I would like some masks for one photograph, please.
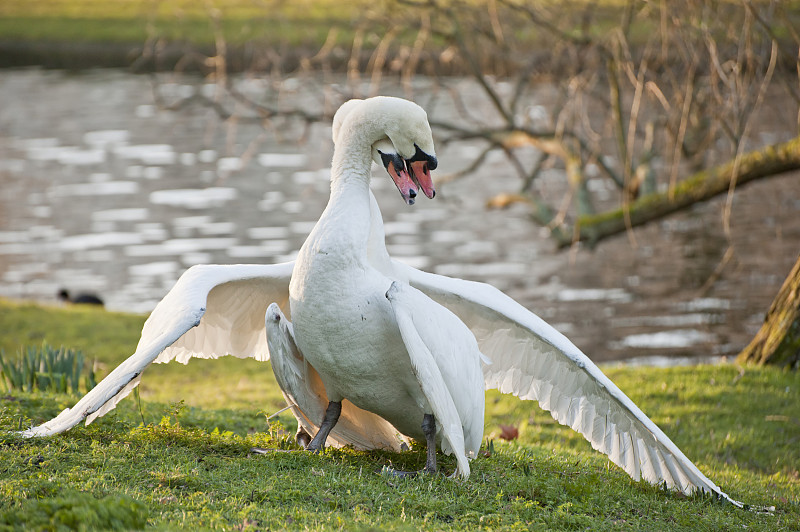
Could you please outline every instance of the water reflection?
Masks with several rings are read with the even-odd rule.
[[[238,193],[236,189],[223,187],[210,187],[202,189],[171,189],[154,191],[149,196],[150,203],[196,210],[205,210],[223,206],[225,203],[236,199]]]
[[[112,70],[77,75],[33,70],[0,70],[0,98],[15,105],[0,106],[0,179],[4,192],[0,200],[0,296],[54,302],[58,287],[101,293],[110,309],[149,312],[186,268],[197,263],[278,262],[292,260],[327,202],[332,147],[329,125],[312,125],[304,142],[287,142],[288,134],[265,135],[258,126],[242,123],[228,129],[204,107],[187,107],[178,112],[161,111],[154,103],[148,79]],[[481,172],[440,188],[435,201],[420,201],[412,209],[402,204],[391,182],[381,174],[372,184],[384,214],[388,251],[405,262],[437,273],[490,282],[553,323],[596,360],[660,356],[710,356],[737,352],[749,339],[800,248],[800,187],[791,176],[752,186],[752,192],[737,196],[736,217],[744,229],[734,233],[735,263],[710,290],[700,290],[727,248],[715,202],[637,232],[640,247],[632,247],[623,236],[593,251],[555,252],[521,205],[502,212],[484,210],[485,201],[494,194],[519,187],[511,170],[491,156]],[[439,148],[440,171],[458,170],[476,146],[459,144]],[[195,86],[175,83],[162,88],[167,100],[203,91],[213,94],[214,84]],[[262,80],[241,80],[243,91],[265,91]],[[563,183],[559,169],[545,172],[544,182]],[[606,190],[604,181],[591,181],[592,190]],[[546,113],[543,102],[531,102],[531,108]],[[254,138],[262,138],[257,150],[248,150]],[[459,86],[467,93],[476,90],[466,81]]]

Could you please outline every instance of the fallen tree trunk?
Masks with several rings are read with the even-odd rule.
[[[768,364],[794,368],[800,367],[800,256],[778,293],[765,317],[762,327],[750,343],[737,357],[736,361],[743,364],[752,363],[761,365]]]
[[[579,216],[575,224],[574,230],[567,230],[553,235],[560,247],[566,247],[577,241],[583,241],[592,246],[603,239],[623,232],[630,228],[648,223],[685,208],[695,203],[705,201],[728,191],[734,178],[735,160],[699,173],[677,184],[673,192],[661,192],[649,194],[632,201],[625,207],[603,213]],[[800,136],[785,143],[767,147],[742,155],[738,163],[738,172],[735,176],[737,187],[753,181],[774,176],[786,172],[800,169]]]

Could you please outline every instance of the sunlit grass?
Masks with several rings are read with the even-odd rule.
[[[18,303],[0,299],[0,348],[9,356],[30,345],[39,346],[45,341],[55,347],[65,346],[82,351],[87,362],[96,364],[98,381],[134,352],[146,316],[109,312],[90,306],[49,307],[26,303]],[[260,363],[250,359],[240,360],[229,356],[218,360],[193,360],[188,364],[154,364],[147,371],[139,389],[141,397],[147,401],[167,403],[185,400],[189,404],[201,407],[218,407],[223,404],[230,408],[252,407],[275,411],[286,405],[275,385],[270,363]]]
[[[493,439],[493,453],[472,461],[472,476],[465,482],[439,476],[400,481],[380,475],[380,467],[421,468],[425,459],[421,445],[404,454],[331,449],[320,455],[292,452],[294,421],[286,412],[270,425],[265,417],[284,405],[267,363],[227,358],[154,366],[144,374],[140,397],[131,396],[105,417],[52,438],[23,441],[7,434],[0,436],[0,529],[46,528],[70,519],[81,519],[95,528],[133,528],[144,522],[156,528],[321,529],[620,529],[797,530],[800,514],[800,375],[772,369],[740,369],[727,365],[686,368],[607,368],[607,372],[710,478],[733,497],[752,504],[777,506],[774,516],[758,515],[701,497],[688,498],[633,481],[574,432],[558,425],[533,403],[488,392],[485,437]],[[7,351],[29,341],[80,347],[89,359],[96,357],[103,363],[100,378],[133,351],[144,318],[83,308],[51,308],[0,301],[0,345]],[[45,421],[76,401],[75,396],[38,393],[7,393],[0,401],[0,430],[6,431]],[[497,439],[500,423],[519,427],[520,438],[510,443]],[[275,449],[264,457],[249,454],[253,446]],[[451,457],[440,457],[446,472],[456,467]]]
[[[301,44],[317,44],[323,42],[332,23],[346,22],[358,14],[364,2],[334,2],[325,0],[290,2],[239,0],[200,2],[181,0],[167,0],[159,2],[145,2],[138,0],[97,1],[93,0],[48,0],[32,2],[25,0],[7,0],[0,3],[0,39],[17,39],[31,41],[108,42],[140,43],[151,37],[202,44],[212,44],[215,37],[213,19],[217,19],[225,39],[234,44],[260,39],[276,43]]]
[[[212,0],[201,2],[190,0],[143,1],[139,0],[4,0],[0,5],[0,40],[141,43],[150,38],[187,42],[197,45],[212,45],[215,40],[213,19],[217,21],[224,37],[229,43],[262,42],[272,44],[319,46],[326,41],[332,28],[336,28],[336,43],[351,45],[356,25],[368,11],[383,13],[400,31],[396,38],[413,44],[417,15],[424,10],[386,0],[345,2],[330,0]],[[602,33],[619,23],[620,14],[627,1],[607,0],[599,3],[588,0],[568,2],[540,2],[554,14],[562,11],[567,14],[589,9],[595,19],[591,31]],[[539,30],[526,31],[522,39],[538,42]],[[388,30],[374,24],[370,29],[380,39]],[[444,45],[435,34],[429,41],[437,46]],[[367,49],[377,44],[366,42]]]
[[[413,43],[417,15],[424,9],[387,0],[346,2],[331,0],[150,0],[3,0],[0,4],[0,40],[139,44],[150,38],[191,43],[195,45],[212,45],[215,39],[213,20],[217,20],[226,40],[233,45],[249,42],[318,47],[327,39],[331,28],[337,27],[336,43],[351,45],[357,23],[366,12],[382,13],[400,32],[396,38]],[[625,0],[574,0],[567,2],[556,0],[542,0],[531,5],[544,10],[546,19],[556,23],[572,20],[572,33],[600,38],[613,34],[612,29],[620,26],[631,3]],[[635,2],[629,37],[634,43],[647,41],[656,31],[661,3]],[[535,46],[548,46],[552,37],[527,23],[521,25],[510,20],[505,30],[515,32],[516,38]],[[726,13],[733,6],[741,6],[739,1],[718,2],[717,8]],[[784,2],[784,10],[792,18],[800,1]],[[787,28],[781,23],[773,30],[778,38],[787,37]],[[387,28],[378,27],[373,23],[370,31],[380,38],[387,33]],[[443,44],[434,33],[428,44],[439,47]],[[433,22],[446,26],[450,23],[446,18]],[[484,5],[480,0],[465,2]],[[449,2],[441,1],[438,6],[447,6]],[[514,21],[522,16],[514,13]],[[364,43],[368,48],[376,44]],[[590,19],[591,25],[582,26]]]

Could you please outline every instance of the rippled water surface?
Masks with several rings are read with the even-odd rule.
[[[188,266],[200,263],[273,263],[292,259],[327,203],[332,146],[329,125],[313,125],[300,143],[297,135],[276,136],[255,125],[226,123],[201,105],[166,112],[155,104],[150,79],[117,71],[101,71],[77,75],[39,70],[4,70],[0,78],[0,296],[54,302],[59,287],[101,294],[110,309],[143,312],[151,310]],[[388,252],[423,270],[492,283],[556,326],[597,361],[647,357],[702,358],[736,354],[756,331],[771,300],[800,251],[800,181],[795,173],[754,184],[736,193],[733,216],[732,257],[714,283],[708,285],[729,247],[721,222],[722,200],[716,200],[637,231],[635,247],[625,235],[602,244],[597,250],[556,251],[541,230],[529,222],[522,205],[503,211],[485,210],[485,201],[497,193],[516,190],[519,183],[501,161],[491,159],[477,174],[440,187],[435,201],[424,199],[408,208],[383,172],[375,169],[374,189],[385,218]],[[440,174],[462,168],[473,147],[453,145],[439,150]],[[206,89],[177,84],[172,88],[177,94]],[[562,180],[558,171],[550,171],[544,179]],[[447,109],[433,111],[438,119]]]

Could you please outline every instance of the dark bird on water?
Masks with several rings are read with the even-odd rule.
[[[58,299],[64,302],[75,304],[83,304],[104,306],[103,300],[94,294],[86,293],[79,293],[76,297],[71,297],[67,289],[61,289],[58,293]]]

